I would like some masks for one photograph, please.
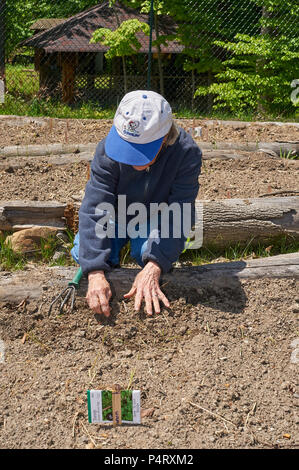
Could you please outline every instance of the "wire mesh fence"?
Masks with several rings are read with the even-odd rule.
[[[175,111],[187,117],[194,115],[267,118],[278,119],[297,119],[299,106],[299,5],[291,0],[142,0],[107,1],[80,0],[41,2],[37,0],[0,0],[0,114],[57,114],[71,110],[84,110],[84,118],[106,109],[113,110],[126,92],[136,89],[153,89],[166,97]]]

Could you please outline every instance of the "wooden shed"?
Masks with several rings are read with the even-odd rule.
[[[109,7],[109,1],[97,5],[66,19],[50,19],[48,23],[45,19],[41,19],[32,25],[32,29],[40,31],[20,44],[35,49],[35,69],[39,72],[40,90],[49,96],[59,96],[60,92],[64,103],[71,103],[77,100],[92,100],[104,104],[115,103],[116,98],[123,96],[123,72],[120,58],[116,58],[109,62],[103,57],[108,48],[100,44],[89,44],[94,30],[103,27],[115,30],[122,21],[135,18],[143,22],[148,22],[148,15],[142,14],[121,4],[116,2],[113,8]],[[149,45],[149,37],[141,33],[137,35],[142,47],[138,53],[130,58],[131,62],[129,69],[128,83],[130,89],[145,88],[146,84],[147,57]],[[183,46],[173,41],[169,41],[166,45],[161,45],[160,51],[165,60],[170,61],[175,55],[183,50]],[[160,23],[159,31],[161,35],[174,33],[175,25],[170,17],[165,17]],[[159,86],[157,77],[153,77],[153,88],[158,90]],[[154,56],[158,51],[154,46],[153,50]],[[43,29],[49,24],[49,28]],[[155,32],[152,39],[155,40]]]

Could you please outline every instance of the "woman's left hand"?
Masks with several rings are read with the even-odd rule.
[[[123,296],[126,298],[130,298],[135,295],[135,311],[139,312],[143,299],[144,299],[146,307],[146,311],[149,315],[153,315],[153,307],[156,314],[160,314],[160,299],[166,307],[170,307],[170,304],[167,298],[163,293],[160,288],[159,284],[159,280],[161,272],[161,269],[158,264],[152,261],[149,261],[144,268],[140,271],[136,277],[131,289],[128,293]]]

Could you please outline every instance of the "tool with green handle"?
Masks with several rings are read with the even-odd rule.
[[[71,313],[72,312],[74,307],[75,297],[76,290],[78,290],[80,286],[80,282],[83,274],[82,271],[81,266],[77,271],[73,279],[68,283],[68,287],[65,288],[53,301],[50,306],[48,314],[50,315],[52,308],[56,302],[60,301],[59,313],[63,313],[64,306],[66,305],[69,300],[70,300],[70,307],[69,312]]]

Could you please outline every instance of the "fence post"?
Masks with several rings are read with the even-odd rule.
[[[6,4],[6,0],[0,0],[0,78],[4,79],[5,75],[5,20]]]
[[[5,22],[6,4],[6,0],[0,0],[0,104],[4,103],[5,89]]]
[[[147,84],[147,88],[150,89],[151,87],[151,72],[152,52],[152,40],[153,22],[154,4],[154,0],[151,0],[150,15],[149,21],[150,23],[150,34],[149,43],[148,62],[148,69]]]

